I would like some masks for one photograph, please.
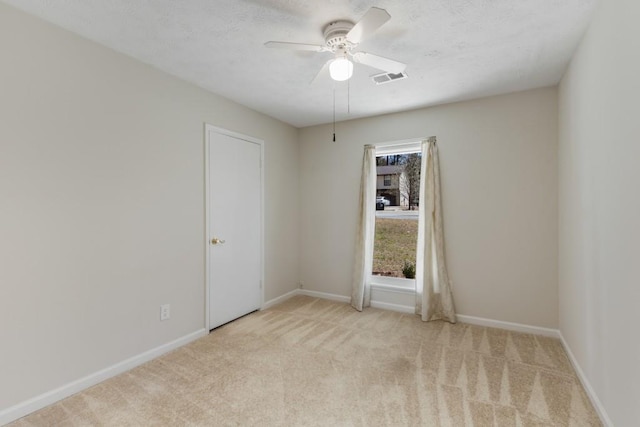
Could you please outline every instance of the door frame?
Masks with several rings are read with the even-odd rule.
[[[210,224],[210,206],[209,191],[211,187],[210,182],[210,160],[209,162],[211,140],[210,135],[212,133],[220,134],[256,144],[260,147],[260,241],[259,243],[260,249],[260,310],[264,305],[264,274],[265,270],[264,239],[265,234],[264,227],[265,222],[264,219],[264,187],[264,141],[259,139],[218,127],[205,123],[204,129],[205,133],[204,143],[205,171],[204,193],[205,207],[205,237],[204,241],[205,249],[205,329],[209,332],[210,308],[210,281],[211,277],[210,252],[211,251],[209,241],[211,235]]]

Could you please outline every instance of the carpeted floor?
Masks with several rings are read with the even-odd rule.
[[[292,426],[596,426],[601,425],[558,340],[549,338],[469,325],[438,322],[423,323],[417,316],[375,309],[358,313],[346,304],[301,296],[297,296],[273,308],[252,314],[216,330],[208,336],[15,422],[13,426],[76,426],[97,425],[120,426],[225,426],[229,425]]]

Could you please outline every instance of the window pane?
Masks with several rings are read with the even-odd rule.
[[[415,212],[415,218],[404,218],[406,219],[376,217],[375,232],[373,274],[394,277],[404,277],[403,273],[403,269],[405,262],[412,263],[415,267],[416,254],[418,221],[417,220],[417,211],[406,211],[409,212]]]
[[[377,157],[377,185],[376,214],[373,274],[396,277],[411,277],[411,266],[415,270],[417,238],[418,216],[417,208],[419,195],[421,156],[420,152],[407,154],[393,154]]]

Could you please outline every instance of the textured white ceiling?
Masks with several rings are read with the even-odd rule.
[[[266,0],[2,0],[7,3],[221,95],[298,127],[330,122],[333,118],[333,89],[336,88],[336,119],[343,120],[552,85],[559,81],[587,25],[597,0],[335,0],[316,1]],[[344,18],[356,22],[372,6],[385,8],[392,18],[357,49],[407,63],[408,79],[377,86],[368,78],[379,71],[357,63],[354,76],[348,83],[335,83],[328,78],[309,84],[331,53],[298,52],[264,48],[263,43],[270,40],[323,44],[322,28],[329,22]]]

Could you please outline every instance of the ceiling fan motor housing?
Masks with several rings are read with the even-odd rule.
[[[327,46],[334,50],[340,47],[349,48],[353,46],[346,38],[346,36],[350,30],[355,26],[353,22],[341,20],[343,21],[335,21],[330,23],[325,27],[323,32]]]

